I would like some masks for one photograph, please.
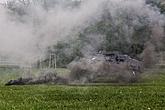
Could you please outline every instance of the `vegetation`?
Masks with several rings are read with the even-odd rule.
[[[126,10],[122,10],[116,11],[117,15],[114,19],[112,16],[112,14],[106,6],[101,16],[101,18],[86,26],[80,31],[75,34],[68,36],[71,39],[66,39],[66,41],[60,41],[49,48],[47,52],[55,52],[57,55],[57,67],[65,67],[74,60],[84,56],[84,51],[81,49],[88,48],[85,46],[91,46],[96,51],[102,50],[107,51],[118,51],[124,54],[127,54],[134,58],[138,59],[143,60],[142,55],[149,41],[153,45],[155,49],[154,51],[158,52],[164,50],[164,42],[165,40],[163,36],[155,35],[153,31],[154,26],[153,25],[152,20],[150,20],[150,15],[144,14],[140,14],[137,12],[130,12]],[[78,10],[78,7],[81,3],[81,1],[69,1],[65,0],[62,2],[59,0],[12,0],[5,3],[6,8],[10,10],[8,15],[14,16],[17,22],[25,23],[29,21],[25,17],[32,19],[34,27],[40,27],[44,22],[37,17],[31,18],[32,14],[29,10],[33,10],[32,6],[39,5],[43,7],[43,11],[48,12],[59,4],[63,4],[62,7],[63,8],[71,7]],[[160,0],[146,0],[146,3],[152,7],[151,10],[159,11],[163,16],[164,12],[164,3]],[[101,42],[97,46],[92,44],[91,40],[90,35],[102,35],[103,37]],[[158,29],[158,26],[154,27]],[[155,36],[159,36],[156,38],[155,40]],[[49,56],[46,58],[49,59]],[[157,32],[157,33],[162,34]],[[163,28],[163,24],[162,25]]]
[[[165,101],[164,96],[165,98],[165,74],[164,70],[161,71],[155,70],[148,73],[144,73],[140,83],[126,85],[112,84],[100,84],[78,85],[72,85],[68,86],[60,85],[40,85],[18,86],[3,86],[4,82],[0,84],[0,109],[5,110],[32,110],[53,110],[68,109],[75,110],[80,109],[85,110],[89,109],[94,110],[99,109],[108,110],[106,109],[114,110],[112,109],[119,110],[133,110],[131,109],[137,110],[141,109],[142,110],[160,110],[165,109],[164,105]],[[0,77],[1,75],[1,80],[5,78],[7,79],[13,77],[19,76],[17,69],[17,73],[10,70],[5,70],[10,74],[4,76],[1,70]],[[58,71],[61,71],[61,74],[65,74],[68,71],[63,69],[58,69]]]
[[[147,55],[155,52],[158,53],[165,50],[164,47],[164,37],[153,32],[153,27],[151,27],[152,24],[150,20],[149,16],[134,15],[136,13],[132,13],[132,15],[126,11],[124,11],[118,15],[114,20],[110,12],[106,11],[102,14],[102,19],[88,26],[81,32],[77,35],[77,39],[66,41],[68,42],[61,42],[57,44],[55,44],[54,48],[51,50],[57,50],[57,55],[61,53],[62,51],[62,54],[58,56],[64,56],[61,58],[57,59],[57,64],[60,68],[64,66],[61,66],[60,62],[64,62],[62,64],[66,65],[78,57],[78,58],[83,57],[84,53],[82,52],[82,48],[86,48],[86,45],[90,45],[96,52],[101,50],[110,52],[116,51],[120,52],[124,54],[127,54],[132,57],[140,60],[144,60],[143,56],[146,52]],[[163,14],[164,14],[164,6],[161,1],[147,0],[146,2],[150,5],[154,7],[158,10]],[[99,45],[93,45],[91,41],[91,38],[89,38],[90,35],[94,35],[96,34],[100,35],[99,34],[103,36],[102,41]],[[150,46],[152,45],[154,49],[153,50],[152,52],[146,51],[149,45]],[[140,23],[136,25],[134,25],[135,20],[131,17],[133,16],[137,17],[137,21],[135,21]],[[72,54],[67,55],[69,54],[64,50],[69,50]],[[132,30],[130,34],[127,30],[128,27],[128,30]],[[116,21],[120,21],[119,23],[115,24]],[[161,32],[159,33],[160,32],[157,33],[161,34]],[[156,39],[154,38],[157,37]],[[60,48],[59,46],[60,43]],[[153,61],[151,64],[152,65]]]
[[[39,85],[17,86],[3,86],[6,82],[12,79],[16,79],[25,75],[36,75],[41,71],[37,69],[28,70],[24,71],[23,69],[14,69],[0,68],[0,109],[5,110],[41,110],[68,109],[75,110],[80,109],[89,110],[87,109],[96,110],[104,109],[115,110],[160,110],[165,109],[164,102],[165,104],[165,70],[163,69],[153,70],[151,69],[142,74],[139,83],[127,84],[122,83],[114,84],[104,84],[70,85]],[[95,52],[100,50],[107,51],[118,51],[144,61],[145,67],[148,68],[152,67],[155,62],[155,52],[158,53],[165,50],[164,41],[165,41],[164,32],[164,25],[159,26],[160,23],[155,22],[151,24],[150,18],[148,13],[143,16],[134,10],[132,14],[128,11],[116,12],[118,15],[113,18],[107,8],[100,17],[101,18],[86,26],[80,31],[75,34],[71,37],[65,41],[59,41],[52,46],[47,48],[47,58],[43,62],[48,65],[49,54],[53,52],[57,55],[57,67],[65,67],[72,61],[85,56],[84,52],[86,47],[89,46],[93,48]],[[43,8],[44,12],[47,12],[58,4],[60,0],[12,0],[4,4],[5,8],[7,8],[8,18],[19,23],[25,23],[30,21],[26,19],[31,18],[30,23],[37,29],[43,26],[44,22],[36,16],[32,17],[32,6],[37,6],[38,3]],[[164,5],[159,0],[155,2],[157,0],[147,0],[147,2],[155,11],[164,16],[165,10]],[[66,1],[63,7],[67,9],[74,7],[78,8],[82,1],[68,2]],[[93,42],[91,35],[100,35],[103,37],[101,42],[96,46],[97,42]],[[64,69],[59,69],[55,70],[62,76],[67,76],[70,70]],[[39,33],[39,38],[42,38],[46,33],[41,33],[41,36]],[[33,29],[34,34],[38,34]],[[157,13],[153,16],[156,18]],[[135,17],[137,21],[133,21]],[[116,24],[115,21],[119,21]],[[97,39],[98,42],[101,39]]]
[[[7,110],[11,109],[14,110],[23,110],[21,109],[27,110],[31,109],[32,110],[45,110],[58,109],[56,110],[65,109],[73,109],[71,110],[83,109],[85,110],[90,109],[94,110],[99,109],[103,109],[108,110],[106,109],[129,110],[133,110],[131,109],[137,110],[141,109],[142,110],[147,110],[153,109],[160,110],[164,109],[164,105],[165,101],[164,96],[165,89],[163,85],[157,86],[153,86],[149,85],[149,86],[144,85],[138,86],[140,85],[128,86],[112,86],[108,85],[102,86],[60,86],[44,85],[40,85],[38,86],[14,86],[8,87],[0,86],[1,89],[0,94],[0,109]]]

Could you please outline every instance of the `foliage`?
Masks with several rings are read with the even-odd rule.
[[[153,5],[151,6],[155,6],[160,9],[160,12],[164,14],[165,12],[165,7],[164,0],[146,0],[147,3]]]
[[[60,67],[66,67],[67,63],[68,64],[76,58],[82,57],[82,54],[80,50],[81,50],[82,45],[80,40],[78,39],[74,41],[64,42],[62,41],[57,43],[57,44],[52,47],[54,48],[49,48],[48,51],[48,56],[50,52],[54,52],[56,54],[57,58],[57,66]],[[49,59],[49,56],[48,57]]]
[[[139,59],[142,59],[138,57],[143,53],[144,49],[145,51],[145,46],[147,42],[152,40],[151,36],[152,36],[152,29],[150,22],[151,22],[147,16],[143,15],[143,16],[137,14],[126,12],[128,11],[119,12],[115,12],[118,14],[117,15],[114,19],[111,14],[108,10],[105,9],[101,19],[89,25],[79,32],[74,36],[72,37],[75,39],[67,39],[67,41],[60,41],[52,47],[48,49],[48,55],[50,51],[55,51],[55,52],[58,57],[57,60],[57,65],[60,67],[64,67],[72,61],[79,58],[84,56],[85,52],[81,50],[85,48],[86,48],[87,45],[91,45],[91,40],[88,35],[100,35],[104,36],[103,40],[100,44],[95,50],[97,51],[101,50],[108,51],[119,51],[120,53],[127,54],[132,57]],[[27,16],[29,13],[28,9],[36,3],[41,5],[45,10],[50,10],[48,9],[57,5],[55,4],[60,4],[60,1],[56,0],[39,0],[35,1],[23,0],[18,0],[17,2],[12,0],[13,1],[9,1],[6,5],[9,10],[11,10],[12,14],[18,16],[18,18],[21,22],[25,22],[26,21],[22,21],[21,17],[25,18],[21,16]],[[155,1],[156,0],[147,0],[146,3],[158,8],[159,8],[161,13],[164,13],[164,7],[163,3],[159,0]],[[70,6],[74,5],[75,6],[79,5],[80,2],[69,2],[65,1],[66,3],[64,7]],[[165,50],[164,47],[164,43],[165,39],[164,37],[161,41],[163,45],[159,48],[155,43],[155,50]],[[40,24],[40,22],[37,18],[36,20],[33,20],[35,23]],[[137,24],[134,22],[138,22]]]
[[[87,27],[84,31],[79,34],[77,39],[70,40],[64,43],[60,42],[56,45],[55,44],[54,48],[61,51],[57,51],[57,54],[61,57],[63,57],[63,62],[61,59],[61,63],[64,64],[68,64],[70,60],[71,61],[75,59],[76,57],[80,57],[84,55],[84,53],[81,53],[82,48],[86,46],[87,45],[91,45],[91,39],[87,36],[92,35],[99,34],[103,36],[103,40],[100,44],[100,46],[96,47],[96,51],[102,50],[107,51],[118,51],[122,53],[127,54],[133,57],[137,57],[136,58],[144,51],[145,45],[151,38],[151,33],[152,35],[149,24],[146,23],[147,18],[143,17],[139,17],[139,21],[140,21],[142,25],[138,26],[133,26],[133,25],[128,28],[133,29],[133,33],[130,35],[127,33],[124,26],[128,25],[126,24],[127,21],[131,22],[133,21],[129,21],[129,19],[122,16],[119,16],[119,19],[123,19],[120,24],[114,24],[112,19],[102,19],[101,21],[97,22],[94,24]],[[73,48],[69,50],[71,52],[72,50],[72,55],[70,55],[66,53],[66,55],[64,55],[65,50],[68,50],[69,48]],[[59,47],[62,46],[63,44],[63,47]],[[67,59],[66,57],[67,55]]]

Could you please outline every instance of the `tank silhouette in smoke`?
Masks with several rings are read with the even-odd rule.
[[[79,83],[89,83],[102,82],[100,83],[109,82],[113,82],[118,83],[122,82],[129,83],[137,82],[138,80],[143,67],[141,62],[135,59],[133,59],[129,56],[116,53],[101,53],[103,54],[98,54],[87,58],[83,58],[78,61],[72,62],[69,66],[69,67],[71,71],[70,77],[72,82]]]

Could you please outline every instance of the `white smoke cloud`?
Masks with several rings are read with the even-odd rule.
[[[16,61],[27,62],[35,62],[39,56],[44,56],[45,49],[60,40],[66,40],[75,35],[86,27],[100,20],[105,9],[108,10],[112,17],[115,24],[120,23],[121,20],[119,19],[122,14],[127,14],[132,17],[133,21],[133,25],[141,25],[138,20],[137,16],[145,16],[150,20],[151,25],[155,25],[155,24],[159,26],[164,25],[164,16],[160,14],[158,10],[152,8],[148,5],[146,5],[144,0],[90,0],[86,1],[83,1],[80,7],[75,9],[65,8],[62,6],[57,6],[53,8],[48,11],[46,11],[42,8],[40,6],[32,5],[28,9],[28,15],[18,19],[22,19],[26,22],[19,22],[16,17],[12,17],[8,13],[10,12],[5,8],[0,6],[0,54],[4,56],[8,56]],[[125,32],[131,37],[132,30],[125,25],[124,24]]]

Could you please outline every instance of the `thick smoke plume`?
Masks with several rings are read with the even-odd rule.
[[[0,55],[8,58],[19,63],[33,63],[38,60],[39,57],[44,57],[47,47],[51,46],[57,43],[57,41],[63,40],[67,40],[71,38],[76,38],[77,34],[82,31],[87,27],[103,19],[106,14],[108,14],[112,21],[114,27],[122,24],[121,29],[122,27],[123,32],[126,36],[126,40],[131,43],[131,39],[133,31],[133,27],[139,26],[145,24],[143,23],[149,24],[152,29],[155,30],[155,27],[162,30],[162,26],[164,26],[164,16],[160,14],[159,10],[156,8],[146,4],[144,0],[89,0],[85,0],[81,2],[80,6],[75,8],[71,7],[65,7],[64,3],[59,4],[56,6],[46,10],[40,5],[38,5],[31,3],[31,5],[25,8],[26,15],[20,16],[16,15],[18,14],[14,14],[10,10],[3,6],[0,7]],[[96,43],[88,45],[81,50],[84,52],[93,51],[96,46],[101,44],[100,42],[96,42]],[[98,33],[91,35],[89,35],[89,39],[92,36],[92,40],[99,41],[101,37],[94,37]],[[153,34],[153,38],[156,39],[155,36],[159,35],[163,35],[164,31],[160,31],[162,32]],[[116,38],[120,40],[121,36],[118,36],[116,32]],[[141,16],[145,18],[144,21],[140,21]],[[131,19],[126,21],[126,18]],[[98,35],[103,37],[105,35]]]

